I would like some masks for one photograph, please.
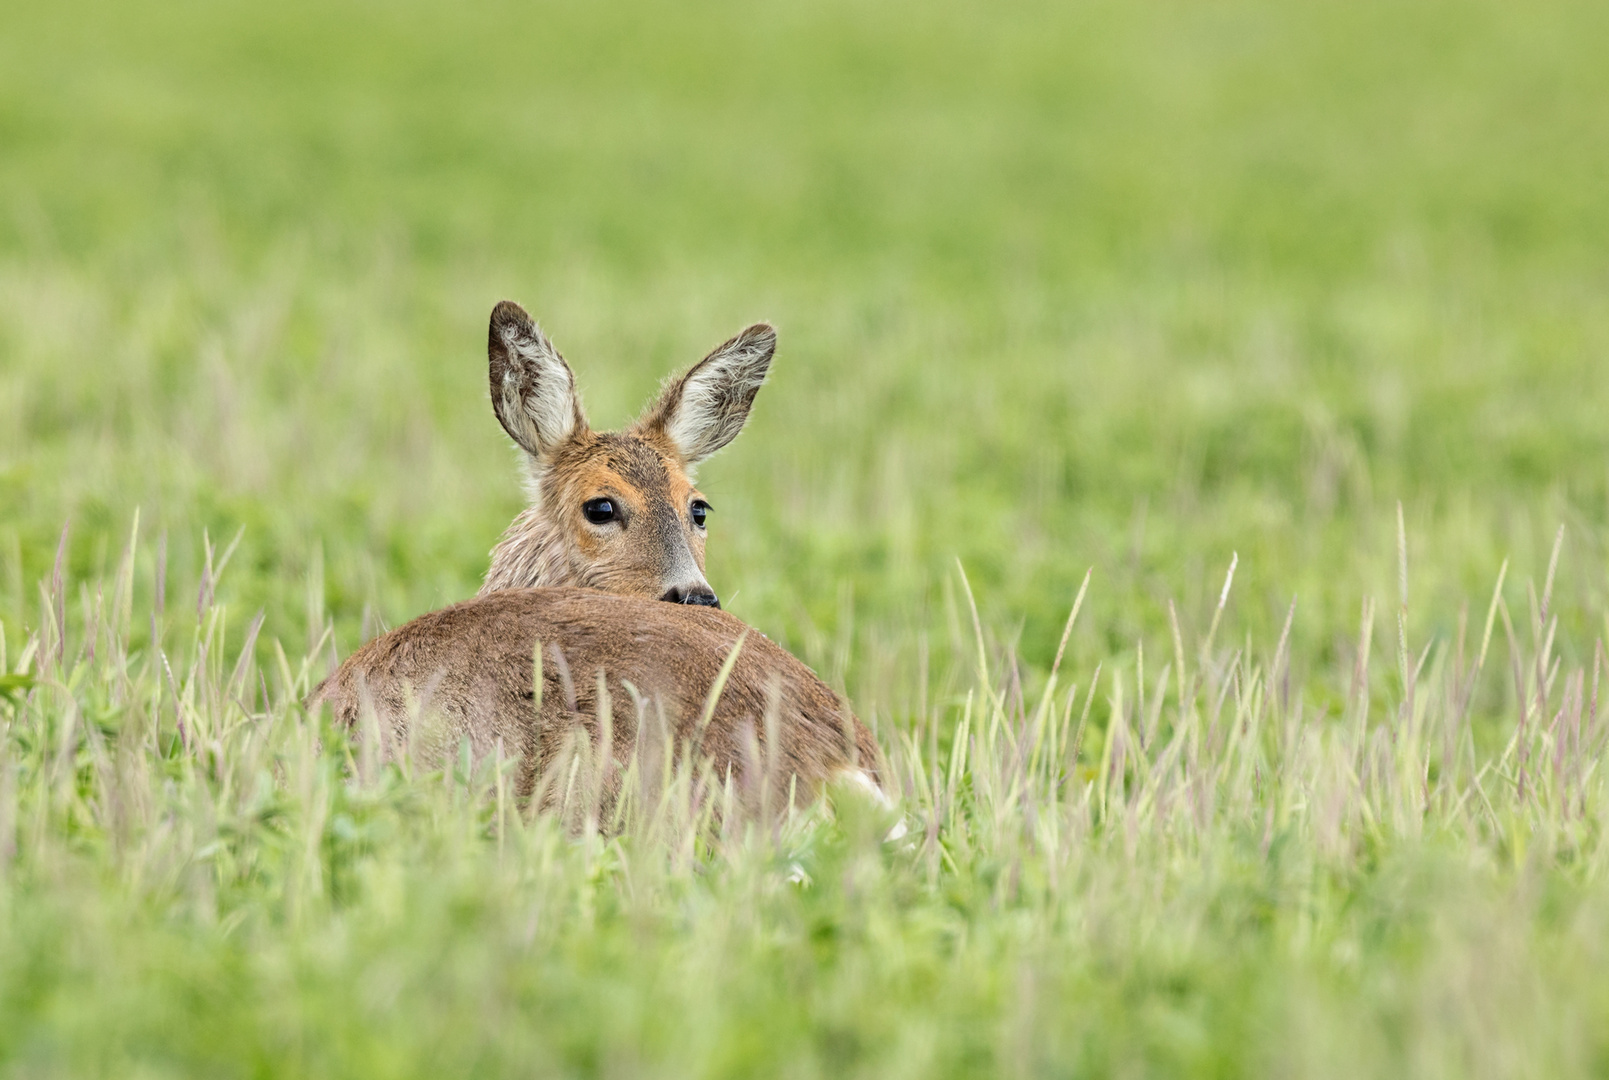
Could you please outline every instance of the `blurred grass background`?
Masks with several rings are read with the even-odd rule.
[[[246,536],[228,588],[285,637],[299,635],[305,572],[318,551],[344,649],[357,644],[365,605],[390,625],[473,591],[492,540],[521,504],[515,461],[485,402],[483,324],[494,300],[513,296],[535,311],[576,367],[596,423],[628,420],[660,380],[754,317],[781,327],[777,370],[742,441],[705,471],[717,512],[709,573],[737,611],[803,649],[837,638],[842,615],[897,648],[960,556],[995,618],[1022,627],[1025,655],[1044,664],[1075,584],[1093,564],[1100,586],[1082,656],[1126,646],[1171,596],[1188,624],[1206,619],[1232,550],[1241,552],[1241,622],[1276,631],[1294,594],[1304,656],[1330,657],[1337,628],[1350,637],[1361,595],[1394,586],[1393,505],[1403,501],[1427,611],[1488,590],[1504,554],[1535,574],[1559,522],[1568,520],[1572,644],[1604,586],[1603,528],[1609,503],[1609,288],[1609,73],[1596,56],[1609,16],[1593,4],[1223,4],[1140,5],[456,5],[15,4],[0,49],[0,560],[0,612],[20,618],[69,518],[73,571],[91,574],[138,507],[170,540],[176,581],[197,574],[199,533]]]
[[[1397,586],[1396,505],[1406,520],[1415,640],[1450,637],[1467,602],[1477,624],[1504,558],[1516,612],[1566,526],[1554,603],[1564,659],[1590,665],[1609,602],[1609,64],[1609,7],[1588,2],[1367,2],[726,4],[104,3],[19,0],[0,26],[0,622],[32,628],[66,521],[70,582],[105,580],[139,509],[144,539],[139,605],[151,606],[155,537],[166,536],[168,608],[194,604],[204,537],[243,539],[221,588],[240,624],[261,607],[269,639],[301,646],[331,613],[342,654],[374,630],[473,593],[494,539],[521,505],[517,461],[485,400],[485,320],[495,300],[514,297],[536,314],[575,368],[595,425],[626,422],[664,377],[757,317],[779,325],[779,359],[745,435],[701,474],[714,505],[708,576],[730,606],[848,689],[863,715],[908,718],[934,669],[970,648],[956,626],[955,559],[964,564],[992,634],[1042,672],[1086,568],[1095,580],[1069,655],[1080,672],[1167,634],[1170,599],[1192,641],[1207,628],[1232,552],[1240,561],[1221,640],[1275,640],[1294,596],[1291,660],[1308,701],[1340,713],[1365,596],[1379,600],[1377,639],[1390,638]],[[1253,990],[1225,975],[1211,1013]],[[1485,689],[1493,716],[1513,697],[1496,678]]]

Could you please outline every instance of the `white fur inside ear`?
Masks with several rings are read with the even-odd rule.
[[[524,449],[534,456],[541,456],[570,437],[575,431],[578,413],[572,375],[568,366],[553,347],[534,325],[505,324],[499,328],[507,359],[496,404],[499,416]]]
[[[688,464],[694,464],[726,446],[742,431],[755,396],[766,378],[777,340],[773,329],[761,323],[744,331],[696,366],[682,382],[680,397],[670,415],[665,430]]]

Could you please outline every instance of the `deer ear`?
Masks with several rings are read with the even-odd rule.
[[[776,348],[776,334],[772,326],[763,323],[752,325],[710,353],[704,360],[666,386],[658,400],[637,424],[639,428],[661,430],[674,444],[688,465],[696,464],[729,444],[743,429],[755,397],[765,379]]]
[[[572,371],[522,307],[510,300],[498,303],[491,313],[488,341],[489,387],[494,410],[505,431],[532,457],[540,459],[577,432],[586,430],[586,419],[579,403]]]

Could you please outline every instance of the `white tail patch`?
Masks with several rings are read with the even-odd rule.
[[[863,769],[846,767],[838,770],[834,775],[833,780],[859,790],[867,795],[880,806],[889,809],[895,808],[893,802],[873,777]]]
[[[834,776],[835,781],[861,791],[869,797],[881,807],[891,810],[896,808],[894,802],[872,776],[862,769],[856,768],[842,768]],[[894,842],[904,838],[909,832],[909,826],[906,819],[902,817],[890,829],[884,838],[884,842]]]
[[[861,793],[883,808],[893,810],[895,805],[888,795],[872,776],[864,770],[856,767],[842,767],[832,774],[831,781]],[[792,884],[808,889],[813,883],[812,877],[799,861],[791,861],[785,879]],[[902,816],[889,830],[883,839],[883,843],[894,843],[906,837],[910,830],[906,818]]]

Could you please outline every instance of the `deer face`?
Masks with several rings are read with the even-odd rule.
[[[775,332],[764,323],[749,327],[664,388],[658,399],[632,427],[620,432],[594,433],[587,424],[568,365],[518,305],[504,301],[493,310],[489,335],[489,379],[494,410],[504,428],[526,453],[532,505],[513,524],[495,549],[482,593],[504,588],[575,585],[621,594],[720,607],[703,573],[707,504],[691,475],[696,464],[725,446],[741,431],[775,350]]]
[[[544,481],[543,496],[564,535],[569,536],[574,583],[615,593],[719,607],[717,598],[704,576],[705,517],[709,508],[671,449],[658,440],[629,433],[589,434],[571,440],[556,456]]]

